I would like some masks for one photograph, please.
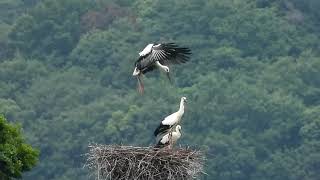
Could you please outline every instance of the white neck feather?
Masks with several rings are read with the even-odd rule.
[[[156,61],[156,65],[164,71],[165,71],[166,68],[168,68],[168,66],[165,66],[160,63],[158,62],[160,61]]]
[[[178,112],[181,117],[184,113],[184,101],[185,100],[181,99],[180,106]]]

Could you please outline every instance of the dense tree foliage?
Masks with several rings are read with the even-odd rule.
[[[165,115],[177,110],[180,96],[187,96],[189,101],[182,124],[182,133],[181,144],[203,149],[207,152],[208,157],[206,170],[208,174],[203,179],[239,180],[258,179],[298,180],[303,179],[313,180],[320,179],[319,171],[320,163],[320,91],[319,10],[320,4],[317,0],[223,0],[188,0],[180,1],[158,0],[100,0],[96,1],[84,0],[56,1],[46,0],[6,1],[0,3],[1,14],[0,21],[0,107],[10,121],[20,122],[29,143],[41,150],[39,166],[25,175],[24,179],[88,179],[88,173],[83,167],[85,155],[89,142],[126,144],[147,146],[155,143],[151,133]],[[192,49],[193,54],[190,62],[172,69],[175,83],[171,85],[161,73],[151,73],[144,77],[146,90],[143,97],[136,92],[136,80],[131,77],[134,62],[140,50],[149,42],[176,42]]]
[[[38,151],[34,149],[29,145],[25,143],[21,133],[21,129],[20,126],[14,125],[9,124],[1,114],[0,119],[0,179],[6,180],[4,179],[18,178],[22,176],[22,172],[31,170],[32,166],[33,168],[37,162],[38,158]],[[4,108],[0,107],[1,112],[6,110]]]

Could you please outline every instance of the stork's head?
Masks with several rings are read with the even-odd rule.
[[[187,103],[187,98],[186,97],[182,97],[181,100],[182,101],[185,103],[186,101]]]
[[[169,67],[165,66],[163,67],[166,73],[169,73],[170,69],[169,71]]]
[[[181,132],[181,126],[179,125],[176,126],[176,131],[179,132]]]

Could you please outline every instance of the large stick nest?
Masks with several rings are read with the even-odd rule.
[[[89,145],[89,151],[87,154],[87,161],[85,166],[97,174],[95,174],[97,180],[103,179],[136,180],[144,179],[153,180],[184,180],[197,178],[201,174],[203,173],[204,154],[200,151],[195,151],[187,148],[169,149],[165,148],[161,149],[156,149],[152,147],[136,147],[130,146],[108,145]]]

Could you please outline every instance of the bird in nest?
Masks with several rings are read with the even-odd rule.
[[[156,143],[155,148],[163,148],[169,146],[167,147],[172,148],[173,146],[181,136],[181,127],[182,126],[178,125],[175,127],[175,131],[169,132],[168,132],[165,134],[161,136],[160,135],[158,139],[157,137],[157,145]]]
[[[185,107],[185,103],[187,102],[187,98],[186,97],[182,97],[180,101],[180,105],[178,111],[175,112],[164,118],[154,132],[154,136],[158,136],[160,134],[164,134],[171,130],[180,123],[181,120],[184,113]]]

